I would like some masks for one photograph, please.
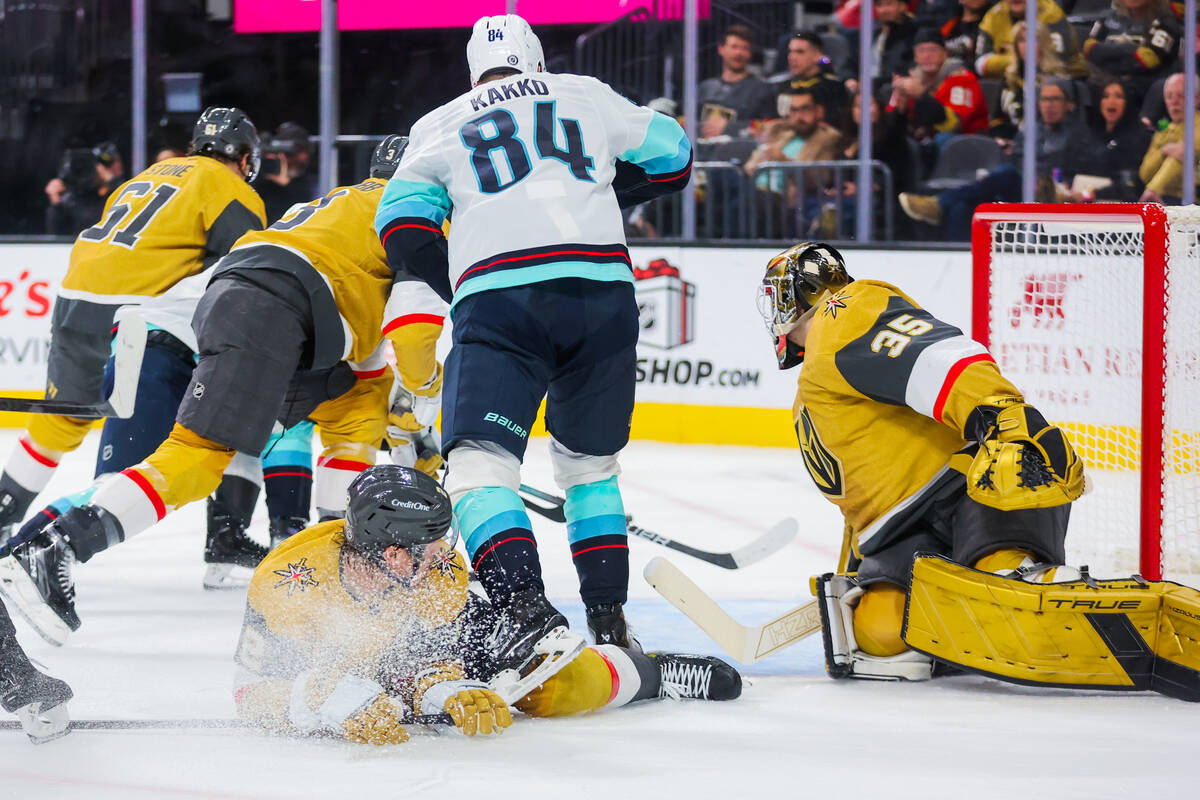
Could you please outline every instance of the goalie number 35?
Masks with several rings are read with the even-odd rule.
[[[917,319],[906,313],[900,315],[887,324],[887,328],[879,332],[872,341],[870,346],[872,351],[876,353],[885,352],[888,357],[895,358],[901,354],[913,338],[925,334],[934,328],[933,324],[924,320]]]

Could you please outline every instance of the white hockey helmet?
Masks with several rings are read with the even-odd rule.
[[[474,24],[471,37],[467,45],[467,58],[472,86],[478,85],[481,78],[488,71],[502,68],[513,69],[519,72],[536,72],[545,70],[545,59],[540,41],[526,20],[515,14],[482,17]]]

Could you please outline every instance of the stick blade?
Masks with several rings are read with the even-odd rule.
[[[776,552],[792,542],[798,533],[798,521],[793,518],[786,518],[776,524],[763,535],[739,549],[731,552],[734,568],[742,568],[759,561]]]
[[[134,413],[140,370],[147,340],[147,329],[144,319],[133,310],[127,310],[123,316],[114,345],[114,383],[108,401],[110,416],[117,418],[130,418]]]
[[[731,617],[722,609],[687,576],[672,563],[661,557],[653,557],[643,571],[644,579],[669,602],[698,626],[729,655],[740,662],[748,664],[757,660],[755,652],[758,637],[749,635],[750,631]]]

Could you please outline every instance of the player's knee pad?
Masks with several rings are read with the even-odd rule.
[[[556,484],[565,491],[575,486],[600,482],[617,476],[620,472],[617,454],[605,455],[591,455],[574,452],[552,437],[549,446]]]
[[[490,442],[473,440],[457,442],[446,457],[447,465],[444,487],[455,505],[471,490],[485,487],[503,487],[517,493],[520,483],[520,460],[500,446]]]
[[[906,593],[901,587],[888,583],[868,585],[859,601],[853,616],[854,635],[860,649],[867,655],[885,657],[897,655],[909,649],[901,637]]]
[[[867,592],[854,578],[827,573],[815,579],[826,655],[827,672],[834,678],[860,678],[884,680],[926,680],[932,677],[933,660],[924,654],[905,648],[901,652],[890,655],[874,655],[865,651],[856,638],[856,610]],[[886,610],[889,606],[887,594],[880,592],[878,604],[880,609]],[[867,611],[872,617],[886,620],[888,615],[871,609]],[[873,622],[872,627],[886,628],[884,622]]]

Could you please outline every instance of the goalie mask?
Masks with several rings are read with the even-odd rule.
[[[448,495],[436,479],[411,468],[385,464],[370,467],[358,476],[349,486],[344,531],[345,543],[405,585],[422,580],[441,555],[453,550],[457,536],[452,530],[452,504]],[[385,550],[394,545],[404,552],[393,554],[390,564],[385,558]]]
[[[467,47],[467,58],[472,86],[476,86],[489,71],[500,69],[510,69],[519,72],[539,72],[545,70],[545,61],[540,41],[525,19],[515,14],[481,17],[474,25]]]
[[[789,369],[803,362],[804,349],[790,340],[787,336],[818,304],[826,293],[839,290],[851,282],[842,255],[829,244],[818,242],[802,242],[773,257],[768,263],[766,272],[758,291],[758,307],[770,334],[776,343],[776,354],[780,369]]]

